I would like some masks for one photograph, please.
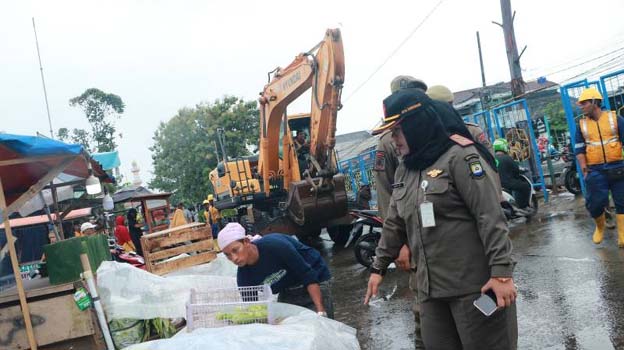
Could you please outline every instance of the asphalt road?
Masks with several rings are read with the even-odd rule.
[[[617,249],[617,237],[614,229],[609,230],[602,245],[595,245],[590,241],[594,223],[585,212],[582,199],[566,193],[550,200],[549,204],[542,204],[539,215],[527,224],[522,220],[510,223],[510,234],[514,247],[514,255],[518,263],[515,272],[515,281],[519,289],[518,301],[519,349],[624,349],[624,249]],[[387,274],[383,284],[383,293],[390,293],[396,284],[397,290],[392,298],[376,307],[362,305],[368,274],[355,260],[352,249],[336,249],[324,234],[325,239],[319,246],[330,265],[334,279],[333,292],[335,303],[336,319],[356,328],[362,349],[413,349],[413,318],[410,307],[414,297],[407,285],[407,273],[400,271],[392,271]]]

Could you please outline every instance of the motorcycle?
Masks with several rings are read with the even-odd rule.
[[[114,239],[109,239],[109,249],[114,261],[131,264],[133,266],[141,269],[146,270],[145,261],[143,257],[132,251],[130,252],[125,252],[123,248],[116,243]]]
[[[346,248],[352,242],[354,242],[354,252],[356,260],[365,267],[370,267],[375,256],[375,250],[381,236],[381,232],[383,225],[383,219],[378,216],[378,212],[374,210],[355,210],[350,213],[355,219],[349,238],[349,239],[345,245]],[[366,228],[366,233],[364,232]]]
[[[536,214],[538,210],[538,201],[534,187],[532,181],[525,175],[527,171],[525,168],[520,170],[524,173],[520,175],[522,179],[529,184],[531,189],[530,193],[529,202],[529,206],[525,209],[520,209],[517,204],[512,192],[504,188],[502,192],[503,197],[503,201],[501,204],[507,220],[511,220],[519,218],[524,217],[528,220]]]
[[[575,159],[570,157],[568,162],[564,168],[562,172],[562,176],[564,180],[564,185],[567,190],[572,194],[577,195],[582,192],[579,175],[577,171]]]

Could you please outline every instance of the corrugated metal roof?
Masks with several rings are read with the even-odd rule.
[[[9,220],[10,222],[10,226],[13,228],[36,225],[50,222],[47,215],[39,215],[35,216],[13,219]],[[72,210],[63,220],[67,221],[70,220],[90,216],[92,212],[92,208],[84,208],[80,209]],[[56,217],[55,212],[51,214],[53,220],[56,221]]]

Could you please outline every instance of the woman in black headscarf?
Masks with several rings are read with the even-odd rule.
[[[511,257],[511,244],[504,215],[500,207],[496,181],[497,174],[461,124],[456,123],[452,114],[444,107],[434,102],[418,89],[404,89],[396,92],[384,100],[385,123],[375,131],[391,130],[393,142],[403,159],[395,174],[392,197],[373,265],[365,302],[375,294],[389,264],[396,259],[403,244],[407,244],[417,265],[417,279],[422,335],[426,348],[447,349],[514,349],[517,339],[515,304],[516,291],[512,278],[514,264]],[[490,290],[499,309],[487,318],[473,306],[473,302]]]
[[[131,208],[127,214],[127,220],[128,228],[130,233],[131,239],[139,255],[143,256],[143,253],[141,243],[142,229],[141,229],[143,225],[137,222],[137,211],[135,208]]]

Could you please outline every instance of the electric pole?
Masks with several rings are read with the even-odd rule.
[[[33,31],[34,31],[37,53],[39,62],[40,72],[42,83],[43,89],[46,108],[49,125],[50,136],[53,140],[54,137],[51,119],[48,100],[46,87],[45,83],[44,76],[41,59],[36,30],[34,17],[32,17]]]
[[[486,86],[486,82],[484,68],[482,54],[480,38],[479,32],[477,30],[476,35],[478,48],[479,58],[481,73],[482,83],[482,87],[485,88]]]
[[[476,34],[478,49],[480,66],[482,83],[482,87],[479,91],[479,97],[482,111],[485,111],[487,106],[487,101],[484,101],[486,92],[484,90],[486,87],[486,82],[483,62],[479,31],[477,31]]]
[[[525,84],[522,77],[520,62],[520,58],[526,49],[526,45],[522,50],[522,51],[519,55],[518,52],[515,36],[513,21],[515,17],[515,10],[512,16],[510,0],[500,0],[503,23],[501,24],[496,22],[492,22],[502,27],[504,34],[508,63],[510,71],[512,95],[516,97],[523,95],[525,91]]]

